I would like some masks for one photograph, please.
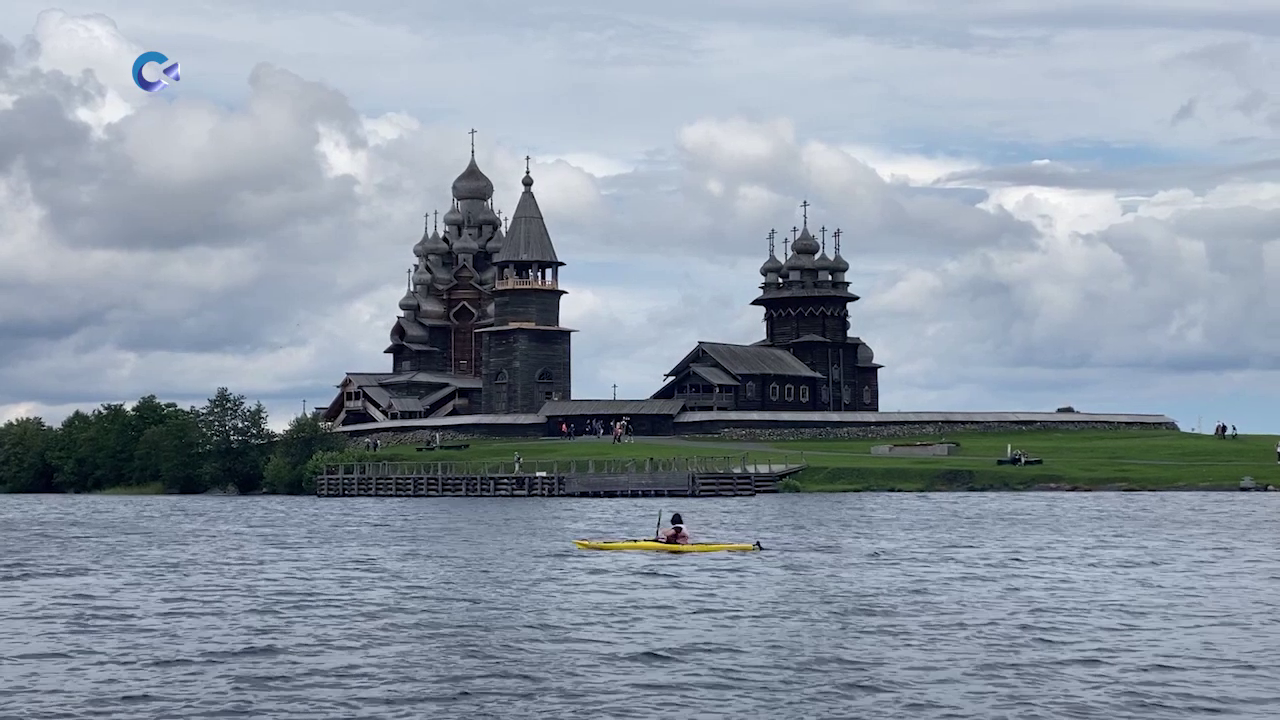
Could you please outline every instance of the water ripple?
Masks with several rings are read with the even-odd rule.
[[[766,718],[910,717],[924,720],[1011,718],[1275,718],[1280,714],[1280,581],[1270,540],[1280,536],[1280,498],[1273,494],[1088,494],[783,496],[689,501],[662,500],[3,497],[0,510],[0,718],[345,718]],[[682,511],[700,537],[763,542],[765,553],[689,555],[587,552],[570,546],[571,537],[644,536],[659,509]]]

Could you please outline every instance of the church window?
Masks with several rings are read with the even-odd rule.
[[[770,384],[770,399],[775,401],[778,400],[779,394],[779,387],[777,383]]]
[[[824,385],[821,389],[821,394],[820,392],[821,399],[824,404],[828,404],[830,402],[831,398],[830,388]]]
[[[501,414],[507,412],[507,389],[504,387],[495,391],[494,396],[494,408],[496,413]]]
[[[794,386],[791,384],[787,384],[785,388],[785,400],[789,402],[793,401],[795,395],[794,390]]]
[[[872,390],[870,386],[864,386],[862,394],[864,404],[869,406],[872,402]]]
[[[809,402],[810,396],[810,388],[806,385],[802,385],[799,389],[799,397],[801,402],[805,403]]]
[[[553,393],[550,391],[545,391],[543,394],[544,401],[549,401],[553,399]]]
[[[755,383],[752,381],[747,381],[745,388],[745,393],[747,398],[751,399],[755,399]]]
[[[509,382],[508,374],[506,370],[500,370],[497,374],[495,378],[494,382],[500,384]]]
[[[545,368],[539,370],[536,377],[536,382],[553,382],[553,374],[549,369]]]
[[[851,389],[849,385],[844,385],[842,391],[842,398],[845,405],[851,404],[852,400],[852,396]]]

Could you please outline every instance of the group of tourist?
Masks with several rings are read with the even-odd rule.
[[[375,452],[379,450],[381,445],[380,440],[376,439],[366,439],[365,444],[365,450],[371,452]]]
[[[1214,435],[1221,439],[1226,439],[1228,436],[1228,425],[1219,421],[1215,428]],[[1239,436],[1235,426],[1231,424],[1229,438],[1235,439]]]
[[[634,442],[634,428],[629,417],[625,417],[609,422],[597,418],[588,421],[582,435],[592,435],[598,438],[602,438],[607,428],[612,434],[612,443]],[[575,439],[579,434],[575,423],[562,421],[560,431],[562,439]]]

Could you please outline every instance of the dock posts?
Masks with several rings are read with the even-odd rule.
[[[803,454],[797,466],[796,459],[784,454],[781,465],[773,458],[752,460],[750,453],[738,455],[677,457],[671,458],[604,458],[600,459],[524,461],[521,473],[514,472],[514,464],[505,462],[460,461],[339,463],[327,466],[315,479],[315,495],[319,497],[384,496],[401,497],[482,496],[488,497],[577,496],[615,497],[658,496],[733,496],[777,491],[778,480],[803,468]]]

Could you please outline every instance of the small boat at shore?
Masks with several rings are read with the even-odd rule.
[[[699,543],[679,544],[659,542],[655,540],[597,540],[579,539],[572,542],[581,549],[604,550],[632,550],[683,553],[694,552],[747,552],[764,550],[758,541],[752,544],[740,543]]]

